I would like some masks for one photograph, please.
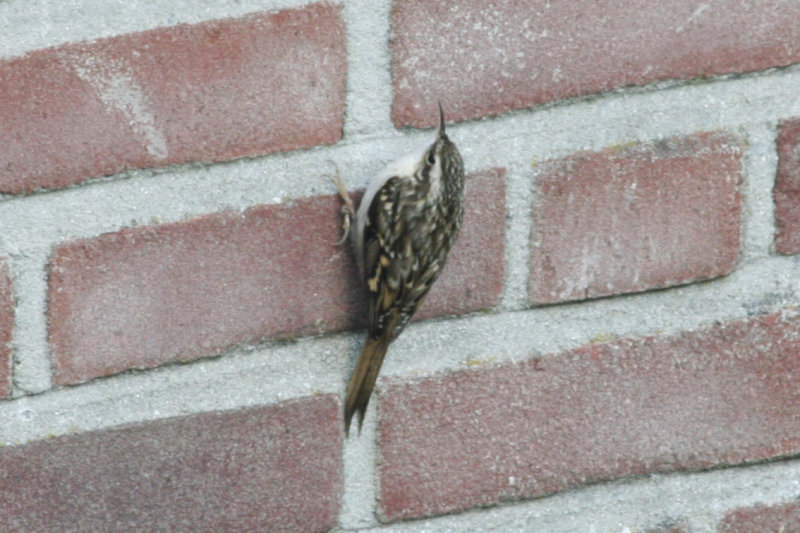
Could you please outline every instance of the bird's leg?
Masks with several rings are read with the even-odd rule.
[[[352,221],[355,217],[355,210],[353,202],[342,180],[338,167],[334,162],[335,170],[335,177],[329,177],[330,181],[336,186],[338,194],[342,201],[341,213],[343,217],[342,224],[343,234],[340,240],[333,244],[337,246],[342,245],[347,239],[349,235]]]

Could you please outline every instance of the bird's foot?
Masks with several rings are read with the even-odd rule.
[[[352,221],[355,217],[355,211],[353,202],[342,180],[338,167],[334,162],[335,172],[335,176],[328,176],[329,179],[337,189],[338,194],[342,201],[341,213],[343,218],[342,223],[343,234],[340,240],[333,244],[339,246],[346,242],[350,233],[351,225]]]

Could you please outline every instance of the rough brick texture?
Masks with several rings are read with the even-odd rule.
[[[4,259],[0,257],[0,397],[8,397],[11,393],[11,377],[12,349],[11,345],[14,322],[14,300],[12,284],[7,265]]]
[[[101,531],[325,531],[337,523],[342,480],[342,439],[338,402],[333,396],[318,396],[278,405],[237,411],[209,413],[140,424],[134,426],[54,438],[15,447],[0,448],[0,521],[5,532],[55,531],[68,532]]]
[[[664,336],[614,341],[491,368],[479,368],[408,382],[392,380],[380,390],[379,449],[380,514],[387,520],[427,516],[547,494],[588,483],[661,471],[690,470],[757,461],[800,453],[800,395],[794,378],[800,371],[800,316],[776,313],[696,331]]]
[[[153,367],[163,363],[216,354],[230,346],[271,337],[288,337],[362,326],[364,297],[349,248],[333,246],[340,234],[339,198],[329,196],[297,200],[287,204],[260,206],[238,213],[230,212],[205,216],[191,221],[125,230],[60,245],[54,252],[49,268],[50,286],[48,312],[55,384],[71,384],[133,368]],[[504,171],[495,170],[468,177],[468,210],[460,238],[435,291],[420,311],[421,317],[474,311],[497,305],[502,288],[505,217]]]
[[[132,229],[67,243],[55,249],[50,266],[50,294],[48,310],[55,384],[73,383],[135,367],[152,367],[167,361],[186,360],[216,353],[233,344],[254,341],[269,335],[290,336],[350,327],[359,312],[354,291],[354,272],[346,250],[332,245],[338,238],[339,203],[332,197],[318,197],[285,204],[254,207],[242,213],[232,212],[210,215],[184,222]]]
[[[793,502],[788,504],[769,507],[761,506],[739,509],[727,513],[723,521],[718,528],[719,533],[788,532],[800,531],[800,503]]]
[[[58,188],[90,178],[142,167],[162,166],[190,161],[214,161],[253,156],[335,142],[341,137],[345,100],[346,57],[344,28],[340,6],[313,4],[303,8],[158,29],[36,51],[0,64],[0,192],[17,193],[43,188]]]
[[[773,190],[775,206],[776,231],[775,244],[777,252],[784,254],[793,254],[800,253],[800,117],[791,120],[783,121],[779,126],[779,132],[777,140],[779,159],[775,186]]]
[[[457,120],[482,117],[546,102],[633,85],[642,85],[665,79],[687,79],[729,73],[741,73],[800,62],[800,5],[792,0],[770,0],[754,3],[726,0],[710,3],[693,0],[677,0],[666,4],[658,0],[637,0],[625,2],[553,2],[542,0],[503,0],[462,2],[453,0],[397,0],[392,11],[394,104],[393,115],[396,125],[432,126],[435,115],[430,112],[431,102],[442,100],[451,118]]]
[[[534,303],[543,304],[666,287],[725,275],[734,268],[740,248],[741,204],[739,185],[742,177],[743,153],[740,139],[722,133],[708,133],[665,140],[654,144],[640,144],[592,153],[579,153],[562,159],[545,162],[536,167],[529,295]]]

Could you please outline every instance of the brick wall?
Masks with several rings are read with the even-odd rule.
[[[300,1],[184,2],[180,11],[165,0],[111,8],[99,0],[0,2],[0,154],[0,520],[4,531],[600,531],[619,532],[786,531],[800,528],[800,313],[800,3],[785,0],[754,3],[638,0],[614,6],[585,2]],[[360,436],[343,437],[342,392],[363,336],[363,295],[349,250],[332,245],[339,238],[339,204],[328,178],[337,167],[353,192],[393,158],[428,141],[440,99],[468,169],[465,224],[445,271],[412,326],[392,345]]]

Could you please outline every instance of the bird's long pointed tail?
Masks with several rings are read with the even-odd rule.
[[[368,337],[350,379],[347,389],[344,410],[345,431],[349,436],[349,429],[353,415],[358,411],[358,425],[360,434],[363,418],[379,372],[390,342],[389,335],[382,335],[375,339]]]

